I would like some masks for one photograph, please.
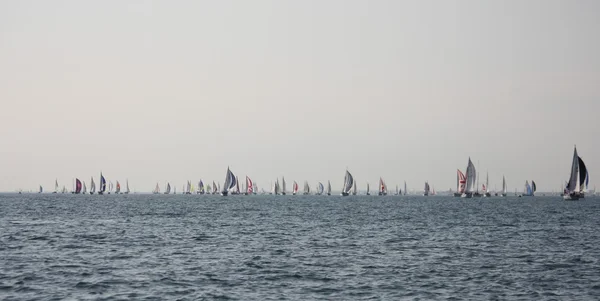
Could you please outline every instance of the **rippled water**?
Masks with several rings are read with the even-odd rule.
[[[252,196],[245,197],[121,195],[89,196],[33,195],[0,195],[0,300],[94,299],[99,300],[140,299],[307,300],[311,299],[334,300],[369,299],[401,300],[405,299],[500,300],[598,300],[600,293],[600,199],[589,198],[579,202],[566,202],[557,197],[471,199],[467,200],[444,197],[426,197]]]

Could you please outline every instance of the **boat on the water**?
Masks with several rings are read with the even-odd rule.
[[[327,186],[326,193],[329,197],[331,194],[331,185],[329,179],[328,181],[328,185]]]
[[[119,181],[116,181],[116,187],[115,194],[120,194],[121,188]]]
[[[305,181],[304,184],[303,195],[309,195],[310,193],[310,187],[307,181]]]
[[[106,179],[104,178],[102,173],[101,172],[100,181],[100,185],[98,193],[99,195],[103,195],[106,191]]]
[[[379,183],[378,194],[379,196],[383,196],[387,195],[387,186],[381,177],[380,178]]]
[[[55,181],[55,190],[51,193],[55,194],[58,193],[59,189],[59,185],[57,179]]]
[[[503,177],[503,185],[502,192],[501,196],[504,197],[508,196],[507,195],[507,187],[504,175]]]
[[[164,194],[166,195],[171,193],[171,186],[169,182],[167,182],[165,188]]]
[[[530,186],[529,181],[526,180],[524,188],[524,193],[521,195],[524,196],[533,197],[535,193],[536,189],[536,185],[534,181],[532,179],[531,184]]]
[[[466,176],[466,186],[464,191],[461,195],[462,198],[472,198],[475,192],[477,173],[474,165],[469,156],[468,165],[466,171],[465,178]]]
[[[430,186],[427,180],[425,183],[423,196],[428,196],[430,193]]]
[[[227,169],[225,181],[223,186],[223,190],[221,191],[221,195],[223,196],[227,196],[230,191],[235,187],[236,187],[237,183],[236,177],[230,169],[229,166]]]
[[[316,194],[318,195],[322,195],[324,192],[324,186],[320,181],[317,185],[317,190]]]
[[[299,189],[298,185],[296,181],[294,181],[293,184],[292,195],[296,195],[297,194]]]
[[[354,181],[353,177],[349,171],[347,169],[344,178],[344,182],[341,193],[342,196],[347,196],[351,194],[351,191],[354,185]]]
[[[491,197],[491,193],[489,187],[489,173],[486,173],[486,182],[483,186],[483,196],[486,197]]]
[[[91,177],[90,188],[90,193],[91,195],[95,193],[96,189],[96,187],[93,177]]]
[[[458,169],[457,170],[457,190],[454,194],[454,197],[459,197],[465,192],[466,182],[467,180],[464,174]]]
[[[577,152],[576,146],[575,145],[570,175],[569,180],[565,189],[563,193],[563,199],[571,201],[578,200],[581,198],[581,191],[582,191],[581,187],[584,182],[585,178],[582,178],[582,175],[580,163],[580,159]],[[587,168],[584,172],[587,173]]]

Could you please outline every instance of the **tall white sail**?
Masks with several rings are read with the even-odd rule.
[[[96,189],[96,187],[95,183],[93,179],[93,176],[91,179],[90,190],[90,194],[94,194]]]
[[[227,169],[225,181],[223,186],[223,190],[221,192],[223,196],[226,196],[231,189],[235,187],[236,187],[237,183],[236,177],[231,171],[229,167]]]
[[[503,196],[506,196],[507,192],[507,187],[504,175],[503,178],[503,182],[502,186],[503,184],[502,192]]]
[[[467,183],[465,191],[471,193],[475,191],[476,187],[476,183],[477,175],[475,167],[470,158],[469,158],[468,162],[468,166],[466,172]]]
[[[331,185],[329,179],[328,181],[326,192],[326,194],[329,195],[331,194]]]
[[[354,184],[354,180],[352,175],[351,174],[347,169],[345,175],[344,180],[344,184],[342,188],[342,195],[345,196],[349,195]]]
[[[286,193],[286,182],[284,177],[282,176],[281,192],[279,192],[283,195],[287,194]]]

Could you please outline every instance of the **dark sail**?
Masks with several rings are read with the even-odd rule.
[[[584,183],[587,183],[587,170],[583,160],[582,161],[581,157],[578,157],[579,167],[579,172],[580,178],[579,176],[580,182],[580,189],[583,190],[584,188]]]
[[[75,195],[76,194],[80,194],[82,189],[82,182],[78,179],[76,179]]]
[[[536,185],[534,181],[532,179],[532,188],[533,192],[536,192]]]

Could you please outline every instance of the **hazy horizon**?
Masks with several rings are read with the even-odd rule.
[[[590,188],[594,187],[598,162],[600,125],[594,120],[600,107],[600,37],[600,1],[325,1],[47,1],[0,1],[0,138],[0,191],[53,189],[55,179],[68,187],[75,176],[88,182],[92,175],[97,182],[101,170],[109,180],[128,181],[138,191],[148,191],[168,181],[180,187],[186,180],[223,181],[227,165],[241,178],[248,175],[267,191],[270,182],[285,175],[290,190],[292,181],[315,183],[330,180],[334,190],[339,190],[347,167],[364,191],[367,180],[374,191],[379,177],[384,177],[390,190],[406,181],[410,189],[421,190],[426,180],[440,192],[456,188],[456,169],[464,170],[470,156],[484,181],[488,170],[491,188],[500,187],[505,174],[510,191],[522,190],[525,180],[535,180],[539,191],[555,191],[568,178],[574,144],[590,171]]]

